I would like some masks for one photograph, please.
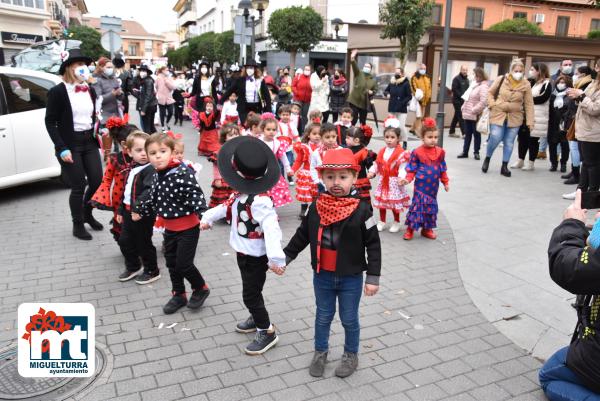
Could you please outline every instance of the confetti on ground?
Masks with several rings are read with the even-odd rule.
[[[423,330],[424,328],[424,326],[420,324],[416,324],[414,327],[414,329],[419,330]]]
[[[183,331],[189,331],[192,329],[184,327],[180,330]]]
[[[403,318],[407,319],[407,320],[411,318],[410,316],[406,314],[401,311],[398,311],[398,312]]]
[[[173,323],[170,325],[165,327],[169,329],[175,327],[178,323],[176,322],[174,323]]]
[[[158,327],[158,329],[162,329],[164,327],[164,323],[161,322]]]
[[[391,311],[387,310],[383,312],[385,313],[383,314],[390,315],[391,315]]]
[[[227,252],[224,253],[222,253],[222,256],[228,256],[231,254]]]

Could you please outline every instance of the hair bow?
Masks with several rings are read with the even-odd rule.
[[[318,117],[314,117],[311,122],[315,124],[321,124],[321,119]]]
[[[373,134],[373,130],[370,126],[365,124],[366,125],[361,125],[360,127],[364,134],[365,138],[371,138]]]
[[[384,127],[387,128],[391,127],[392,128],[400,128],[401,122],[400,124],[400,120],[395,117],[391,115],[384,120]]]
[[[436,128],[436,120],[430,117],[427,117],[423,119],[423,126],[427,128],[432,129]]]
[[[272,113],[268,112],[264,112],[266,113],[261,114],[261,120],[274,119],[276,119],[276,116]]]
[[[128,114],[125,114],[123,118],[118,117],[114,116],[110,117],[107,121],[106,126],[109,130],[115,128],[119,128],[124,126],[128,124],[129,116]]]
[[[184,136],[181,134],[177,134],[172,131],[167,131],[166,134],[169,137],[175,140],[178,140],[182,138]]]

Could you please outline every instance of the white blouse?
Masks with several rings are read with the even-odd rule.
[[[74,130],[76,132],[86,131],[92,129],[93,125],[92,115],[94,111],[92,99],[88,87],[88,91],[83,91],[75,92],[76,84],[65,83],[72,110]],[[77,84],[87,86],[87,84]]]

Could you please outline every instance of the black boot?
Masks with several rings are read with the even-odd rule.
[[[489,168],[490,161],[490,157],[486,157],[483,162],[482,167],[481,169],[483,173],[487,173],[487,172]]]
[[[579,183],[580,173],[580,167],[572,167],[572,176],[563,183],[567,185],[572,185],[577,184]]]
[[[84,209],[84,222],[90,225],[91,228],[95,231],[99,231],[103,229],[103,225],[94,218],[92,214],[92,209],[91,207],[87,207],[85,208]]]
[[[511,173],[509,169],[508,168],[508,162],[502,162],[501,172],[500,170],[501,175],[505,176],[506,177],[511,177]]]
[[[561,179],[568,179],[572,177],[573,175],[573,171],[575,167],[572,165],[571,164],[572,170],[567,174],[565,174],[561,175]]]
[[[84,240],[91,240],[92,238],[91,234],[86,230],[84,224],[81,222],[74,222],[73,225],[73,236],[74,236],[79,239]]]
[[[456,157],[460,159],[463,158],[468,158],[468,154],[467,154],[463,152],[463,153],[460,154]]]
[[[552,163],[550,168],[549,171],[552,172],[556,172],[558,168],[558,164],[556,163]]]
[[[567,168],[566,163],[563,163],[561,162],[560,172],[563,173],[565,173]]]

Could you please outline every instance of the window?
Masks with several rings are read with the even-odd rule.
[[[44,0],[0,0],[2,2],[0,3],[11,4],[17,6],[33,8],[38,8],[44,10],[45,8],[44,4]]]
[[[560,16],[557,18],[556,35],[557,36],[568,36],[570,18],[566,16]]]
[[[527,20],[527,12],[514,12],[513,15],[513,19],[523,19]]]
[[[45,108],[48,90],[56,85],[52,81],[48,81],[43,79],[32,77],[25,77],[18,75],[6,75],[0,76],[0,79],[5,90],[6,99],[9,113],[13,114]]]
[[[137,44],[134,43],[130,43],[128,47],[129,52],[129,56],[137,56],[138,51],[138,47]]]
[[[434,25],[441,25],[442,18],[442,14],[443,6],[440,4],[434,4],[432,9],[431,16],[431,24]]]
[[[483,27],[484,9],[472,8],[467,8],[466,27],[468,29],[482,29]]]
[[[590,30],[600,30],[600,19],[592,19],[591,22]]]

